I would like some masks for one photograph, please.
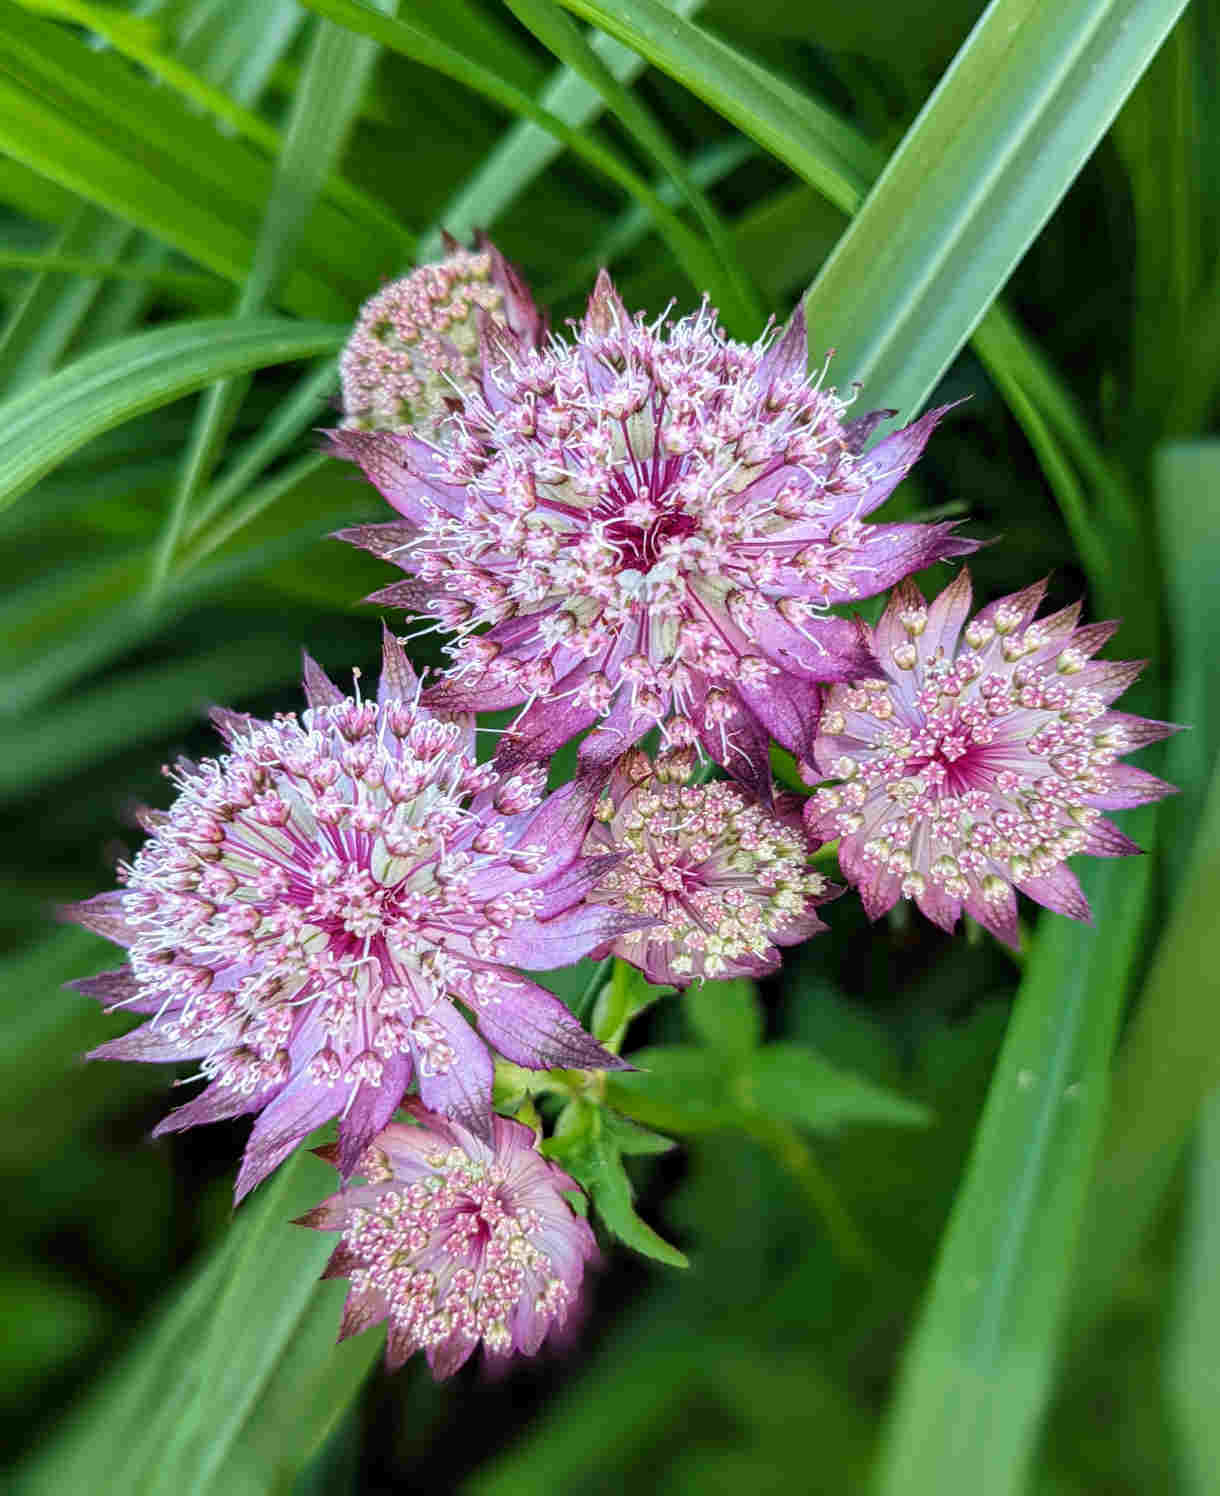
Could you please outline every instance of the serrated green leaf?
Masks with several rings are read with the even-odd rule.
[[[683,996],[683,1007],[688,1023],[702,1043],[712,1049],[729,1056],[744,1058],[758,1047],[763,1035],[763,1017],[755,985],[751,980],[739,978],[731,981],[699,981],[688,987]]]
[[[187,322],[146,331],[81,358],[68,367],[0,405],[0,507],[11,502],[88,440],[132,417],[166,404],[221,377],[338,350],[346,336],[347,326],[263,318]]]
[[[637,1147],[638,1135],[632,1132],[624,1136],[601,1110],[582,1103],[570,1103],[554,1134],[541,1149],[584,1187],[604,1224],[617,1238],[644,1255],[676,1267],[688,1267],[688,1258],[658,1235],[635,1213],[631,1184],[621,1159],[624,1152],[654,1151]]]

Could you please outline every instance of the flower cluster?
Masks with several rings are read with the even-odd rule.
[[[684,986],[697,979],[763,975],[780,965],[778,946],[793,945],[826,928],[813,910],[842,891],[807,866],[809,852],[796,797],[786,797],[772,810],[731,782],[690,784],[695,759],[691,749],[667,750],[653,763],[638,748],[625,755],[613,772],[584,847],[588,853],[626,849],[628,855],[605,873],[591,897],[656,922],[620,935],[607,949],[642,969],[651,983]]]
[[[566,1203],[563,1192],[578,1190],[574,1181],[538,1153],[530,1128],[497,1115],[487,1139],[410,1103],[407,1108],[417,1125],[390,1124],[374,1139],[356,1166],[368,1183],[348,1187],[304,1216],[299,1224],[343,1233],[323,1276],[350,1279],[340,1339],[387,1319],[386,1362],[392,1370],[422,1348],[436,1377],[445,1378],[458,1369],[481,1342],[489,1361],[537,1351],[551,1330],[560,1326],[576,1301],[586,1263],[597,1255],[591,1228]]]
[[[494,247],[481,237],[475,251],[467,251],[449,240],[446,259],[422,267],[388,284],[363,306],[340,362],[345,425],[360,430],[416,431],[432,440],[441,440],[445,419],[464,391],[473,386],[480,367],[480,328],[492,317],[528,346],[539,342],[543,324],[520,277]]]
[[[726,338],[709,307],[672,324],[629,317],[604,272],[573,339],[535,350],[505,336],[485,338],[482,378],[448,422],[443,444],[415,435],[334,433],[334,451],[359,462],[405,522],[347,532],[349,539],[395,561],[413,580],[378,597],[410,606],[454,632],[453,666],[425,699],[448,710],[522,708],[498,755],[507,767],[546,757],[580,731],[595,728],[582,749],[587,761],[608,762],[658,724],[668,745],[695,744],[760,794],[769,793],[768,737],[804,758],[811,756],[822,682],[855,678],[872,667],[858,627],[826,610],[877,593],[916,568],[975,549],[949,525],[867,523],[919,455],[943,411],[936,410],[862,454],[861,446],[883,412],[849,424],[843,399],[806,378],[807,338],[800,311],[782,337],[745,345]]]
[[[1118,759],[1173,728],[1111,709],[1139,667],[1092,660],[1115,626],[1078,627],[1076,607],[1037,621],[1042,585],[1000,600],[973,617],[965,570],[928,606],[909,573],[976,548],[950,525],[869,520],[921,454],[945,407],[867,447],[886,410],[849,420],[846,400],[808,375],[805,315],[747,345],[726,338],[709,306],[680,319],[630,317],[604,271],[570,339],[549,338],[524,282],[484,239],[390,284],[365,305],[342,360],[345,422],[331,440],[383,492],[400,519],[343,533],[407,574],[373,597],[449,633],[450,669],[425,687],[388,631],[377,698],[344,694],[307,658],[305,713],[267,720],[215,711],[228,753],[171,771],[178,797],[167,812],[143,812],[148,842],[119,872],[123,887],[73,906],[68,915],[127,948],[127,965],[76,985],[149,1021],[94,1052],[102,1058],[196,1062],[204,1090],[161,1122],[159,1132],[255,1113],[237,1188],[239,1199],[320,1125],[338,1118],[338,1144],[325,1152],[347,1183],[302,1223],[342,1233],[327,1274],[351,1279],[343,1335],[386,1320],[391,1368],[422,1348],[436,1376],[450,1376],[481,1343],[492,1362],[535,1350],[575,1304],[594,1235],[563,1197],[578,1185],[543,1157],[529,1128],[493,1112],[494,1055],[535,1071],[623,1068],[555,996],[523,974],[614,954],[659,984],[768,974],[786,947],[824,930],[817,909],[842,892],[811,865],[812,850],[837,839],[839,865],[873,919],[906,897],[947,931],[965,910],[1006,943],[1018,941],[1016,890],[1078,919],[1090,911],[1066,859],[1137,850],[1102,812],[1160,797],[1171,787]],[[475,754],[475,712],[517,708],[490,764]],[[771,773],[772,740],[794,754],[813,794],[776,794]],[[583,733],[577,777],[548,795],[548,758]],[[596,1115],[598,1088],[558,1075],[538,1083],[571,1099],[574,1116]],[[894,588],[876,629],[831,610]],[[561,1119],[555,1138],[576,1173],[584,1155]]]
[[[968,622],[972,585],[964,569],[929,607],[910,581],[897,587],[870,641],[884,674],[830,689],[814,751],[817,771],[842,783],[817,790],[805,807],[809,832],[822,840],[840,836],[839,862],[874,919],[902,897],[913,899],[927,917],[951,932],[963,910],[1010,945],[1017,945],[1016,888],[1048,907],[1078,919],[1089,919],[1089,905],[1065,859],[1079,852],[1112,857],[1140,850],[1101,813],[1155,800],[1174,788],[1142,770],[1118,763],[1120,756],[1175,731],[1172,725],[1110,710],[1110,705],[1140,673],[1141,664],[1091,660],[1118,625],[1109,622],[1078,628],[1079,604],[1035,621],[1045,582],[987,606]]]
[[[307,669],[308,712],[267,723],[230,713],[216,714],[232,750],[223,758],[175,769],[179,797],[169,813],[147,816],[150,840],[121,874],[127,888],[75,907],[75,918],[129,947],[129,966],[80,984],[85,991],[152,1017],[148,1024],[94,1052],[99,1057],[153,1061],[198,1059],[207,1090],[162,1121],[159,1132],[259,1111],[237,1185],[239,1199],[317,1126],[338,1115],[345,1174],[391,1115],[414,1077],[426,1105],[487,1133],[494,1066],[486,1045],[527,1068],[622,1065],[589,1037],[556,997],[510,968],[566,965],[641,921],[583,900],[616,858],[580,856],[594,793],[578,780],[544,799],[542,774],[530,770],[508,778],[474,760],[472,721],[439,719],[417,704],[418,684],[397,641],[386,635],[378,700],[346,699],[312,662]],[[477,1035],[454,1004],[459,1001],[474,1014]]]

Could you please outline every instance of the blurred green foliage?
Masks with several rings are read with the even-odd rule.
[[[0,867],[0,1153],[10,1226],[0,1246],[0,1411],[22,1489],[331,1494],[426,1487],[475,1491],[858,1492],[1129,1496],[1215,1490],[1216,1297],[1220,1050],[1217,992],[1216,576],[1220,575],[1220,92],[1220,5],[1142,0],[998,0],[978,33],[979,0],[894,0],[869,8],[754,0],[520,0],[130,0],[0,0],[0,576]],[[606,262],[631,306],[689,308],[710,288],[745,336],[762,313],[785,318],[810,284],[814,347],[837,345],[873,405],[967,397],[891,505],[893,514],[957,516],[993,544],[972,565],[988,598],[1050,572],[1052,599],[1124,614],[1119,652],[1152,659],[1132,708],[1193,723],[1156,765],[1183,786],[1181,801],[1133,818],[1150,857],[1095,869],[1096,934],[1039,915],[1019,961],[973,928],[950,940],[902,909],[874,928],[848,898],[774,979],[660,996],[620,967],[603,989],[590,963],[547,979],[600,1034],[644,1067],[592,1089],[502,1077],[504,1104],[537,1106],[557,1155],[592,1188],[605,1259],[569,1343],[493,1382],[472,1367],[439,1389],[418,1365],[385,1379],[375,1331],[334,1349],[342,1285],[314,1285],[327,1246],[286,1223],[332,1186],[322,1164],[298,1158],[233,1218],[228,1199],[242,1124],[148,1142],[172,1077],[152,1067],[82,1064],[81,1055],[122,1023],[62,984],[116,962],[105,942],[55,922],[56,905],[110,885],[115,860],[136,845],[135,805],[164,803],[163,760],[215,751],[203,714],[215,701],[261,713],[295,706],[301,644],[335,672],[374,664],[380,562],[324,537],[384,511],[377,494],[317,452],[341,333],[363,297],[435,245],[439,227],[488,227],[562,325]]]

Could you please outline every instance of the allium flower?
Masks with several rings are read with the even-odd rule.
[[[359,463],[406,522],[345,532],[345,537],[397,563],[416,580],[377,595],[429,615],[457,633],[453,669],[424,699],[448,710],[524,708],[499,750],[506,767],[545,757],[582,729],[598,725],[583,747],[586,759],[607,763],[658,724],[675,747],[699,741],[715,760],[769,795],[768,736],[807,759],[816,729],[819,682],[856,678],[872,668],[856,623],[826,614],[827,607],[870,596],[931,561],[975,549],[947,524],[867,524],[864,518],[888,496],[919,455],[944,409],[933,411],[862,456],[862,446],[884,411],[844,424],[845,401],[806,377],[807,337],[800,311],[782,337],[746,345],[726,339],[709,307],[671,324],[629,318],[604,271],[572,340],[529,351],[489,330],[480,387],[449,420],[443,447],[414,436],[334,434],[334,451]]]
[[[651,983],[684,986],[699,978],[757,977],[779,967],[779,946],[793,945],[826,928],[813,910],[842,891],[808,866],[809,851],[796,796],[782,796],[771,810],[737,785],[724,782],[690,785],[695,753],[691,749],[662,751],[654,766],[642,750],[632,749],[617,763],[585,844],[586,852],[626,851],[625,859],[605,873],[591,897],[655,921],[650,928],[624,933],[605,948],[642,969]]]
[[[483,236],[477,236],[477,249],[468,252],[446,235],[447,256],[391,282],[364,304],[340,361],[345,425],[363,430],[416,431],[434,442],[459,392],[473,385],[479,373],[480,326],[485,317],[493,317],[529,346],[535,346],[542,336],[542,321],[519,274]]]
[[[1170,794],[1174,787],[1117,759],[1176,730],[1172,725],[1107,709],[1142,670],[1142,662],[1090,661],[1118,627],[1114,622],[1078,627],[1079,603],[1036,622],[1044,581],[986,607],[970,622],[971,582],[965,569],[929,606],[909,581],[896,589],[872,638],[886,677],[836,686],[829,692],[815,748],[817,770],[843,783],[818,790],[806,805],[807,826],[821,840],[840,837],[839,861],[873,919],[908,897],[936,924],[951,931],[963,909],[1008,944],[1017,945],[1016,887],[1046,907],[1078,919],[1090,919],[1089,905],[1065,859],[1079,852],[1111,857],[1139,851],[1101,812],[1136,805]]]
[[[571,963],[637,921],[581,901],[610,863],[579,856],[597,790],[577,780],[544,799],[544,772],[532,769],[510,778],[475,762],[472,723],[440,720],[417,705],[418,684],[398,643],[387,634],[378,701],[346,698],[310,660],[306,667],[307,712],[265,722],[232,712],[213,713],[232,750],[220,759],[176,766],[178,798],[168,814],[147,813],[150,839],[120,875],[127,887],[71,907],[67,915],[129,948],[129,966],[76,985],[116,1006],[155,1016],[145,1026],[94,1051],[94,1057],[155,1061],[198,1059],[208,1088],[159,1124],[158,1133],[258,1111],[237,1185],[238,1199],[277,1165],[310,1130],[339,1115],[341,1167],[349,1173],[369,1141],[388,1120],[414,1075],[425,1104],[483,1133],[489,1129],[493,1063],[487,1044],[523,1067],[616,1067],[624,1063],[592,1040],[554,995],[508,968],[544,969]],[[455,1000],[472,1011],[478,1034],[461,1015]]]
[[[344,1189],[301,1218],[300,1224],[344,1233],[323,1275],[351,1279],[340,1335],[341,1339],[388,1319],[387,1364],[392,1371],[422,1348],[437,1379],[450,1376],[467,1360],[481,1340],[489,1361],[505,1361],[515,1353],[534,1355],[551,1329],[560,1327],[577,1296],[586,1262],[597,1254],[592,1230],[566,1203],[562,1192],[579,1189],[572,1179],[538,1153],[530,1128],[497,1115],[488,1141],[411,1103],[408,1108],[419,1125],[390,1124],[373,1141],[357,1168],[369,1183]]]

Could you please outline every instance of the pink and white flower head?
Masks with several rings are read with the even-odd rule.
[[[66,915],[129,948],[129,966],[76,985],[114,1006],[152,1015],[149,1023],[95,1051],[93,1057],[153,1061],[198,1060],[207,1089],[161,1122],[158,1133],[258,1112],[237,1184],[238,1199],[262,1179],[315,1127],[340,1116],[340,1161],[347,1174],[415,1079],[424,1103],[476,1132],[489,1132],[493,1061],[487,1045],[523,1067],[618,1067],[624,1063],[589,1037],[558,999],[511,968],[568,965],[637,921],[583,901],[610,863],[580,856],[597,789],[577,780],[544,799],[545,776],[534,768],[509,777],[475,761],[473,723],[440,719],[418,705],[419,685],[398,643],[387,634],[378,699],[346,698],[311,660],[306,662],[307,712],[266,722],[231,712],[213,713],[231,751],[217,760],[179,764],[172,776],[180,793],[170,812],[146,814],[150,840],[119,874],[126,887],[70,907]],[[458,1001],[472,1013],[478,1033],[461,1014]]]
[[[574,1180],[539,1154],[530,1128],[496,1115],[488,1139],[409,1103],[416,1125],[390,1124],[373,1140],[356,1168],[369,1182],[344,1189],[301,1218],[300,1224],[344,1233],[323,1275],[351,1279],[339,1339],[388,1320],[387,1367],[394,1371],[421,1348],[438,1380],[454,1374],[481,1342],[489,1362],[502,1363],[515,1354],[534,1355],[550,1331],[560,1328],[577,1299],[585,1266],[598,1252],[591,1228],[569,1207],[563,1192],[579,1190]]]
[[[708,306],[673,323],[629,317],[604,271],[573,338],[533,350],[487,329],[480,387],[450,419],[442,446],[415,436],[334,433],[334,451],[357,462],[404,519],[399,523],[344,532],[345,537],[395,562],[414,579],[375,595],[432,617],[456,633],[452,670],[424,699],[448,710],[523,708],[499,750],[506,767],[545,757],[585,728],[596,728],[581,749],[586,761],[607,763],[659,723],[669,746],[695,743],[761,794],[770,794],[769,736],[807,759],[816,729],[820,682],[855,678],[873,669],[857,623],[827,614],[827,608],[872,595],[933,560],[974,550],[950,525],[865,523],[917,459],[943,410],[931,412],[862,456],[861,447],[884,412],[845,424],[845,401],[806,378],[807,336],[799,310],[783,336],[746,345],[727,339]]]
[[[641,749],[631,749],[616,765],[584,846],[587,853],[626,852],[624,859],[605,873],[592,896],[600,901],[656,922],[648,928],[623,933],[604,949],[641,968],[651,983],[685,986],[701,978],[757,977],[778,968],[780,947],[795,944],[826,928],[814,910],[843,891],[809,867],[809,846],[801,823],[798,797],[779,796],[773,810],[732,782],[690,783],[695,753],[689,748],[661,752],[654,765]]]
[[[828,694],[814,751],[817,772],[842,782],[817,791],[805,805],[806,825],[818,839],[840,838],[839,862],[873,919],[908,897],[936,924],[951,932],[963,909],[1007,944],[1018,944],[1016,888],[1047,907],[1080,920],[1091,918],[1088,903],[1065,859],[1079,852],[1115,857],[1140,850],[1101,813],[1156,800],[1175,788],[1142,770],[1117,762],[1122,755],[1176,731],[1172,725],[1108,709],[1139,674],[1143,663],[1091,660],[1117,628],[1116,622],[1077,627],[1079,603],[1035,622],[1046,585],[1043,581],[984,608],[968,623],[972,587],[965,568],[930,606],[910,581],[897,587],[871,639],[885,677],[837,685]]]
[[[363,430],[415,431],[437,442],[451,408],[476,381],[480,366],[480,328],[484,318],[494,318],[523,343],[534,347],[542,338],[543,322],[520,275],[481,234],[470,252],[446,236],[447,257],[390,282],[364,304],[340,361],[345,426]]]

